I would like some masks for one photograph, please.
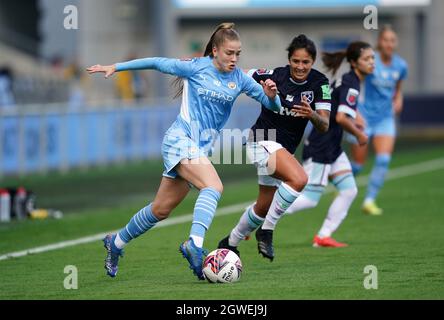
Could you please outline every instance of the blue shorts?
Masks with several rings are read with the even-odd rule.
[[[182,159],[195,159],[209,156],[210,150],[206,151],[188,136],[183,128],[175,122],[165,134],[162,145],[162,155],[165,169],[163,173],[164,177],[175,178],[179,175],[175,169]]]
[[[379,136],[390,136],[395,137],[396,135],[396,126],[394,117],[389,117],[385,118],[380,120],[380,121],[373,123],[367,123],[365,130],[365,132],[368,136],[370,139],[370,137]]]
[[[376,136],[387,136],[396,137],[396,125],[394,117],[387,117],[377,122],[371,123],[367,123],[365,128],[365,132],[369,138]],[[348,143],[353,144],[358,144],[356,137],[350,133],[344,132],[344,138]]]

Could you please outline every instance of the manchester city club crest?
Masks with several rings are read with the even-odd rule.
[[[305,96],[306,101],[310,104],[313,102],[314,98],[314,92],[312,91],[306,91],[301,93],[301,102]]]

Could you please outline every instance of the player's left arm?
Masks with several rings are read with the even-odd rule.
[[[392,100],[393,110],[396,115],[398,115],[402,112],[403,108],[403,96],[402,89],[403,81],[407,79],[408,75],[408,66],[406,62],[402,60],[400,70],[400,77],[396,84],[394,95]]]
[[[300,106],[294,106],[294,108],[297,112],[297,115],[309,119],[317,131],[323,133],[327,132],[329,128],[329,124],[331,107],[331,96],[330,87],[328,79],[325,76],[321,81],[317,89],[314,93],[314,99],[315,111],[313,110],[305,97],[303,97]]]
[[[315,128],[322,133],[328,132],[330,115],[330,110],[322,109],[314,111],[308,102],[305,97],[303,97],[300,105],[294,105],[293,108],[297,113],[297,116],[309,119]]]
[[[318,110],[312,114],[314,115],[309,119],[315,128],[322,133],[326,133],[328,131],[329,127],[330,111],[324,110]]]
[[[402,80],[399,80],[396,85],[395,92],[393,99],[393,109],[395,114],[398,115],[402,112],[403,107],[403,103],[402,84]]]
[[[245,74],[242,74],[242,92],[246,93],[250,97],[254,99],[259,102],[267,108],[273,111],[280,111],[281,105],[280,99],[277,93],[277,87],[275,82],[271,79],[261,80],[259,85],[253,78]]]

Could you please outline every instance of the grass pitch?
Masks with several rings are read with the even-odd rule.
[[[311,240],[320,227],[335,193],[325,194],[318,207],[282,219],[275,232],[274,240],[276,257],[272,263],[258,255],[254,238],[241,244],[240,249],[244,270],[240,282],[227,285],[212,284],[197,280],[178,251],[179,244],[187,238],[191,222],[155,229],[135,240],[125,250],[125,257],[121,259],[118,277],[112,279],[106,276],[103,266],[105,251],[100,241],[0,262],[0,299],[145,299],[149,300],[178,299],[215,299],[219,300],[244,299],[271,300],[306,299],[444,299],[444,244],[442,240],[444,232],[444,168],[387,181],[378,202],[384,209],[384,216],[370,217],[361,213],[360,208],[366,189],[360,186],[358,195],[346,219],[334,236],[339,240],[349,243],[350,247],[338,249],[312,248]],[[65,217],[60,220],[26,221],[0,225],[0,255],[12,252],[118,229],[124,226],[132,216],[152,198],[160,178],[161,163],[145,163],[64,175],[35,176],[20,180],[4,179],[3,184],[25,184],[35,190],[42,206],[63,209]],[[257,186],[253,167],[217,166],[226,187],[218,209],[256,199]],[[444,149],[440,146],[410,150],[399,150],[394,156],[391,169],[444,157]],[[215,248],[219,240],[227,235],[238,220],[242,211],[216,217],[207,235],[205,246],[211,250]],[[64,289],[64,267],[72,264],[78,268],[78,290]],[[378,271],[378,290],[364,289],[364,267],[374,265]],[[191,214],[197,193],[193,190],[171,217]]]

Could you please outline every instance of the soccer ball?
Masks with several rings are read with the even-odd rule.
[[[240,258],[232,251],[228,249],[216,249],[208,254],[206,258],[203,263],[203,272],[207,280],[211,283],[230,283],[238,281],[240,279],[242,270],[242,264]]]

